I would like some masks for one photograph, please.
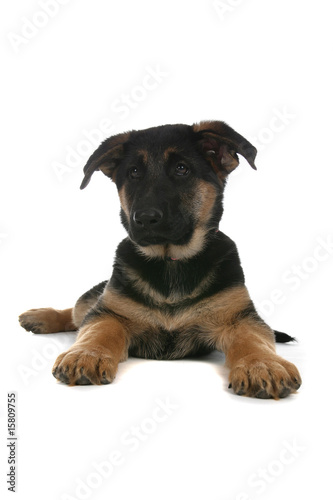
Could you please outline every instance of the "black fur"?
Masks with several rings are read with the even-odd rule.
[[[210,234],[207,245],[202,251],[189,260],[173,261],[169,259],[156,258],[147,260],[138,250],[131,240],[127,238],[120,243],[117,250],[113,274],[108,285],[126,296],[151,307],[161,307],[156,305],[140,292],[136,291],[132,282],[127,279],[126,265],[136,271],[156,291],[166,298],[172,293],[176,292],[183,296],[191,294],[195,288],[199,286],[202,281],[209,273],[213,273],[212,281],[206,289],[197,297],[191,300],[189,305],[193,305],[197,302],[227,288],[244,283],[244,276],[241,266],[236,246],[232,240],[221,232],[214,232]],[[185,306],[186,303],[178,303],[174,306],[162,306],[169,311]]]

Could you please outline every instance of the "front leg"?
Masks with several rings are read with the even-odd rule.
[[[94,316],[80,328],[76,341],[70,349],[58,356],[52,370],[53,376],[60,381],[70,385],[105,384],[111,383],[115,377],[119,362],[127,359],[127,349],[126,332],[124,327],[119,320],[111,316]]]
[[[266,325],[250,325],[243,325],[234,332],[234,337],[230,344],[226,350],[226,363],[230,370],[229,378],[230,386],[236,394],[250,396],[265,399],[272,398],[276,399],[283,398],[296,391],[301,386],[301,378],[296,366],[277,355],[275,351],[274,338],[270,339],[273,335]]]
[[[221,310],[224,320],[224,325],[215,333],[216,348],[224,352],[226,356],[226,365],[230,370],[229,378],[230,386],[236,394],[255,397],[265,399],[272,398],[276,399],[283,398],[296,391],[301,386],[301,377],[295,365],[276,354],[274,333],[257,314],[245,287],[240,287],[226,293],[223,298],[224,306]]]

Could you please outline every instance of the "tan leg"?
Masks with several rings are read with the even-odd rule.
[[[39,334],[73,331],[77,330],[77,328],[73,322],[72,313],[73,309],[69,308],[64,310],[59,310],[51,308],[41,308],[39,309],[32,309],[27,311],[19,316],[20,325],[28,331]]]
[[[53,375],[60,381],[70,385],[105,384],[111,383],[115,377],[119,362],[127,359],[127,346],[125,329],[119,321],[111,316],[106,317],[95,317],[87,324],[82,327],[79,331],[77,340],[69,350],[59,356],[56,361],[53,368]]]
[[[104,281],[91,289],[80,297],[73,308],[63,310],[59,310],[51,308],[32,309],[27,311],[19,316],[19,322],[23,328],[34,333],[53,333],[78,330],[86,314],[96,303],[102,293],[107,282]]]
[[[249,396],[266,399],[271,398],[277,399],[285,397],[294,392],[301,386],[301,377],[296,367],[291,363],[276,354],[275,349],[274,337],[272,332],[266,324],[250,320],[243,320],[233,331],[226,332],[221,338],[226,356],[226,364],[230,369],[229,381],[232,388],[236,394]]]
[[[214,314],[207,318],[207,322],[211,324],[210,343],[218,350],[225,353],[226,359],[226,366],[230,368],[229,381],[232,388],[236,394],[262,398],[272,398],[276,399],[285,397],[297,390],[301,383],[301,377],[296,367],[276,354],[274,332],[258,315],[251,300],[246,287],[242,285],[225,291],[216,296],[215,301],[210,301],[210,306]]]

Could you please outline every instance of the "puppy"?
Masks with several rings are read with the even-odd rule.
[[[275,340],[285,342],[293,339],[282,332],[274,332],[258,315],[244,283],[244,276],[235,243],[218,229],[223,210],[222,200],[227,177],[238,166],[240,153],[255,170],[256,149],[243,137],[222,121],[210,121],[192,125],[167,125],[115,135],[104,141],[86,163],[81,189],[86,187],[95,171],[101,171],[117,185],[121,206],[121,220],[129,235],[118,245],[111,279],[97,285],[80,297],[74,308],[61,311],[50,308],[30,310],[20,316],[20,323],[26,330],[38,333],[78,330],[77,340],[72,347],[57,358],[53,368],[53,376],[63,383],[71,385],[106,384],[113,382],[119,362],[130,356],[152,359],[175,359],[206,354],[214,350],[223,351],[230,371],[229,386],[236,394],[262,398],[283,398],[296,391],[301,386],[301,378],[296,367],[275,353]]]

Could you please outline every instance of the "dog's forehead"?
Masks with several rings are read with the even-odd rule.
[[[166,159],[170,153],[174,153],[184,151],[193,144],[193,132],[191,127],[187,125],[166,125],[132,132],[129,140],[127,146],[130,151],[138,154],[144,157],[148,161],[148,157],[153,158],[158,158],[157,157]]]

